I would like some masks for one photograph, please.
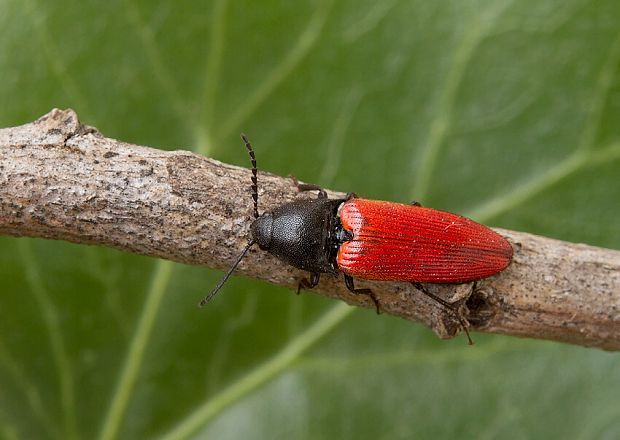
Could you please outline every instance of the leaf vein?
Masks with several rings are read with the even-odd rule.
[[[141,366],[144,360],[146,348],[150,339],[161,304],[172,275],[174,263],[166,260],[158,260],[151,279],[151,283],[146,296],[146,300],[133,335],[129,343],[129,347],[123,363],[123,367],[111,399],[110,404],[101,428],[99,438],[103,440],[109,440],[117,437],[121,425],[129,402],[136,385]]]
[[[472,23],[456,49],[453,61],[438,99],[435,117],[431,122],[427,141],[420,154],[415,160],[418,164],[412,191],[410,198],[423,201],[427,197],[431,180],[437,166],[437,161],[442,147],[447,137],[458,92],[463,81],[468,67],[477,49],[486,36],[492,31],[491,26],[508,6],[511,2],[496,2],[488,17],[481,23]]]
[[[239,127],[248,117],[256,111],[259,107],[294,70],[300,63],[315,45],[319,38],[328,16],[333,0],[324,0],[316,9],[307,26],[298,39],[296,43],[290,51],[259,86],[248,96],[232,115],[222,124],[222,128],[216,133],[215,140],[216,144],[221,139],[226,137]]]

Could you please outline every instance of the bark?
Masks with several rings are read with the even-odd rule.
[[[82,125],[72,110],[54,110],[33,123],[0,130],[0,234],[68,240],[76,243],[101,245],[184,263],[226,269],[247,242],[252,213],[249,169],[229,165],[185,151],[162,151],[106,138],[94,129]],[[510,241],[515,251],[513,263],[502,273],[478,282],[473,293],[471,285],[426,285],[433,293],[458,303],[472,330],[559,341],[614,350],[620,349],[620,252],[578,244],[574,244],[515,231],[496,230]],[[460,329],[458,322],[448,310],[441,308],[407,283],[358,282],[355,287],[370,287],[378,297],[384,312],[428,325],[442,338],[453,337]],[[254,246],[239,267],[238,273],[294,288],[305,274],[280,262]],[[259,172],[260,211],[266,211],[295,198],[315,196],[298,194],[290,179]],[[367,296],[350,294],[339,277],[323,276],[315,292],[359,306],[374,308]],[[344,195],[328,191],[331,197]]]

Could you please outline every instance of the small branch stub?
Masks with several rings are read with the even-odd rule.
[[[252,184],[250,170],[225,164],[184,151],[167,152],[106,138],[93,129],[82,125],[73,110],[54,110],[38,120],[22,126],[0,129],[0,234],[58,239],[87,244],[96,244],[185,263],[227,269],[248,242],[248,227],[254,215],[250,188]],[[472,295],[470,285],[424,285],[435,295],[459,303],[473,330],[553,340],[620,351],[620,252],[578,244],[568,243],[515,231],[496,230],[512,244],[514,251],[513,263],[498,275],[479,281]],[[440,337],[451,337],[459,330],[459,323],[449,311],[443,310],[408,283],[364,282],[356,280],[356,286],[372,289],[380,301],[383,312],[429,325]],[[239,273],[295,288],[303,274],[254,247],[239,265]],[[299,197],[290,179],[260,172],[260,190],[261,210],[268,210]],[[357,306],[375,307],[366,296],[350,294],[339,277],[323,276],[315,291]],[[330,197],[345,197],[342,193],[327,192]]]

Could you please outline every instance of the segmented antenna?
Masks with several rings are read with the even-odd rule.
[[[259,217],[258,210],[258,196],[257,173],[257,164],[255,156],[254,151],[250,142],[246,135],[242,133],[241,138],[243,141],[250,156],[252,165],[252,175],[251,179],[252,183],[251,190],[252,188],[252,197],[254,205],[254,217],[257,218]]]
[[[244,249],[241,253],[228,271],[212,291],[205,297],[199,302],[199,307],[202,307],[208,303],[215,295],[225,283],[234,271],[250,248],[256,243],[254,241],[250,240]]]
[[[251,187],[254,210],[254,217],[259,218],[258,209],[258,196],[257,173],[257,164],[254,151],[249,140],[245,134],[241,134],[241,138],[245,145],[251,159],[252,167],[252,175],[251,179],[252,183]],[[249,250],[255,243],[251,238],[247,245],[239,255],[226,274],[225,274],[220,281],[210,293],[200,301],[199,306],[201,307],[207,304],[217,293],[226,282]]]

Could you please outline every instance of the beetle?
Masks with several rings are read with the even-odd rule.
[[[321,274],[337,275],[343,273],[346,286],[352,293],[370,296],[379,314],[381,305],[371,289],[355,287],[354,279],[410,282],[419,290],[452,312],[459,321],[471,345],[471,339],[464,319],[454,305],[428,291],[421,283],[467,283],[476,281],[499,273],[509,265],[512,259],[513,249],[506,239],[489,228],[459,215],[422,206],[414,201],[411,205],[359,198],[352,192],[344,198],[330,199],[324,189],[316,185],[299,183],[294,177],[294,183],[299,191],[317,191],[317,198],[298,200],[283,204],[270,212],[258,213],[258,174],[255,153],[247,137],[243,133],[241,137],[252,161],[251,191],[255,218],[250,226],[250,240],[229,270],[211,292],[200,302],[200,306],[207,304],[220,289],[252,246],[257,244],[261,250],[267,251],[286,263],[309,273],[309,278],[303,278],[299,283],[297,293],[302,289],[311,289],[319,283]]]

